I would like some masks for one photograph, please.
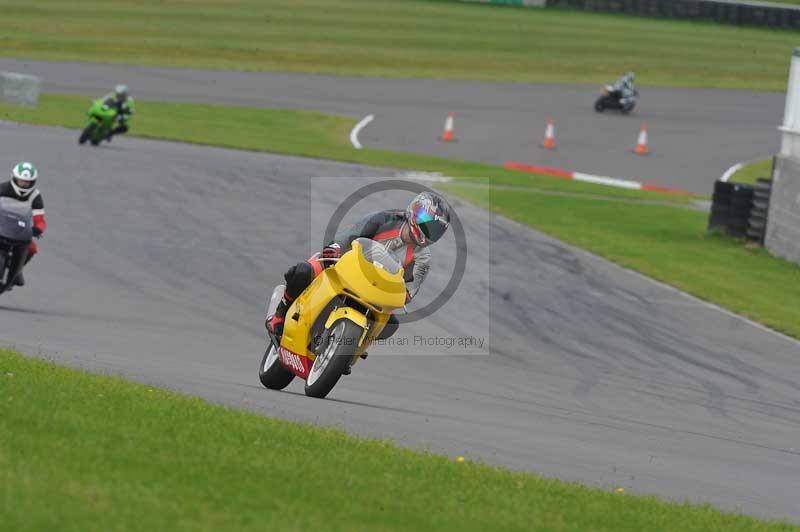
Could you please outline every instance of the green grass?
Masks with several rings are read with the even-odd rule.
[[[800,266],[773,257],[761,248],[747,248],[740,241],[706,232],[708,213],[658,206],[595,200],[577,197],[553,199],[540,194],[500,190],[481,191],[456,185],[447,185],[446,189],[483,206],[628,267],[796,337],[800,336]]]
[[[758,178],[761,177],[771,178],[772,172],[772,166],[773,162],[771,158],[764,160],[758,161],[747,164],[743,168],[736,172],[730,177],[729,181],[739,183],[743,183],[752,184],[756,183]]]
[[[740,88],[785,91],[790,56],[797,43],[797,32],[559,10],[519,9],[473,4],[412,0],[273,0],[267,3],[262,0],[184,0],[166,3],[159,0],[84,0],[76,3],[59,0],[0,0],[0,55],[38,59],[92,61],[172,66],[210,67],[227,69],[311,72],[372,76],[391,76],[541,82],[606,83],[626,70],[635,70],[645,85]]]
[[[538,477],[401,449],[387,442],[353,438],[335,430],[315,428],[228,409],[196,399],[109,377],[92,375],[0,350],[0,530],[23,531],[209,530],[359,530],[460,531],[470,530],[633,531],[648,530],[675,531],[708,530],[749,531],[796,530],[790,525],[721,513],[705,505],[669,504],[650,497],[631,496]]]
[[[684,208],[693,197],[631,191],[508,171],[492,165],[454,161],[434,157],[377,150],[355,150],[348,144],[347,133],[355,120],[316,113],[285,110],[235,108],[209,105],[139,102],[132,132],[146,136],[335,159],[390,167],[442,172],[469,182],[470,178],[491,178],[491,208],[552,235],[747,316],[793,336],[800,337],[800,267],[775,258],[760,250],[748,249],[734,239],[706,235],[707,214]],[[44,95],[39,108],[24,108],[0,105],[0,118],[81,127],[89,101],[83,97]],[[461,186],[453,190],[468,199],[486,198],[486,190]]]

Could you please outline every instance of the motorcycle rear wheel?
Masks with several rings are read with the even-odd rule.
[[[310,397],[323,398],[332,390],[350,364],[358,347],[358,342],[362,335],[363,329],[349,320],[342,319],[335,322],[326,332],[324,339],[324,348],[314,361],[306,381],[305,394]]]
[[[605,108],[604,103],[604,97],[602,97],[597,100],[596,101],[594,107],[595,111],[601,113],[603,112]]]
[[[259,379],[263,386],[269,389],[277,390],[281,390],[288,386],[294,378],[294,374],[282,366],[274,346],[270,344],[262,359],[259,369]]]

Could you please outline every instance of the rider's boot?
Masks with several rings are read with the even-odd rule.
[[[110,136],[117,135],[126,133],[129,129],[127,125],[125,124],[121,124],[111,129],[111,130],[108,135],[108,140],[110,140]]]
[[[13,284],[20,287],[25,286],[25,280],[21,269],[16,276],[14,280]],[[33,256],[29,254],[26,259],[24,265],[25,267],[32,260]]]
[[[13,280],[13,286],[18,286],[20,287],[25,286],[25,281],[22,270],[20,270]],[[27,266],[31,261],[35,254],[31,254],[29,252],[25,260],[23,267]]]
[[[343,372],[343,375],[350,375],[352,372],[351,365],[348,365]],[[365,351],[359,355],[361,359],[367,359],[368,355],[369,354]]]
[[[348,365],[343,372],[343,375],[350,375],[352,372],[351,365]],[[365,351],[359,355],[361,359],[365,359],[368,357],[368,353]]]
[[[279,339],[282,334],[285,320],[285,317],[289,307],[289,304],[284,297],[277,306],[275,312],[272,316],[268,316],[265,322],[265,327]]]

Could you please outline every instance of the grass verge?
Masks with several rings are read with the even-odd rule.
[[[443,457],[400,449],[389,443],[353,438],[335,430],[315,428],[228,409],[200,400],[109,377],[90,375],[0,349],[0,529],[17,531],[154,530],[455,530],[631,530],[699,530],[753,531],[792,530],[790,525],[721,513],[707,506],[666,503],[651,497],[627,496],[468,462],[458,463]]]
[[[758,161],[747,164],[732,175],[729,179],[729,181],[739,183],[752,184],[756,183],[759,177],[764,177],[771,178],[772,172],[772,167],[773,163],[772,158]]]
[[[508,171],[496,166],[378,150],[354,150],[347,142],[347,133],[355,120],[316,113],[285,110],[253,109],[206,105],[142,102],[132,130],[144,136],[317,157],[414,170],[437,171],[462,178],[461,185],[451,185],[448,190],[478,203],[487,193],[467,186],[470,177],[490,177],[493,185],[487,207],[571,243],[749,317],[800,339],[800,308],[794,303],[800,299],[800,267],[771,256],[762,250],[748,249],[734,239],[706,234],[707,213],[682,208],[692,197],[624,190]],[[0,105],[0,118],[80,127],[89,102],[81,97],[45,95],[39,108],[29,109]]]
[[[200,0],[166,2],[135,0],[64,2],[60,0],[0,0],[0,55],[36,59],[89,61],[250,70],[312,72],[366,76],[389,76],[539,82],[604,83],[628,70],[635,70],[646,85],[785,90],[789,59],[796,42],[796,32],[687,21],[664,20],[550,9],[514,9],[462,3],[413,0],[389,0],[379,3],[357,0],[231,0],[223,3]]]

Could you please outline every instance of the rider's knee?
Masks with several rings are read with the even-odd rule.
[[[294,265],[285,273],[284,277],[286,281],[286,294],[293,299],[300,295],[311,283],[314,278],[314,271],[312,266],[308,262],[304,261]]]

